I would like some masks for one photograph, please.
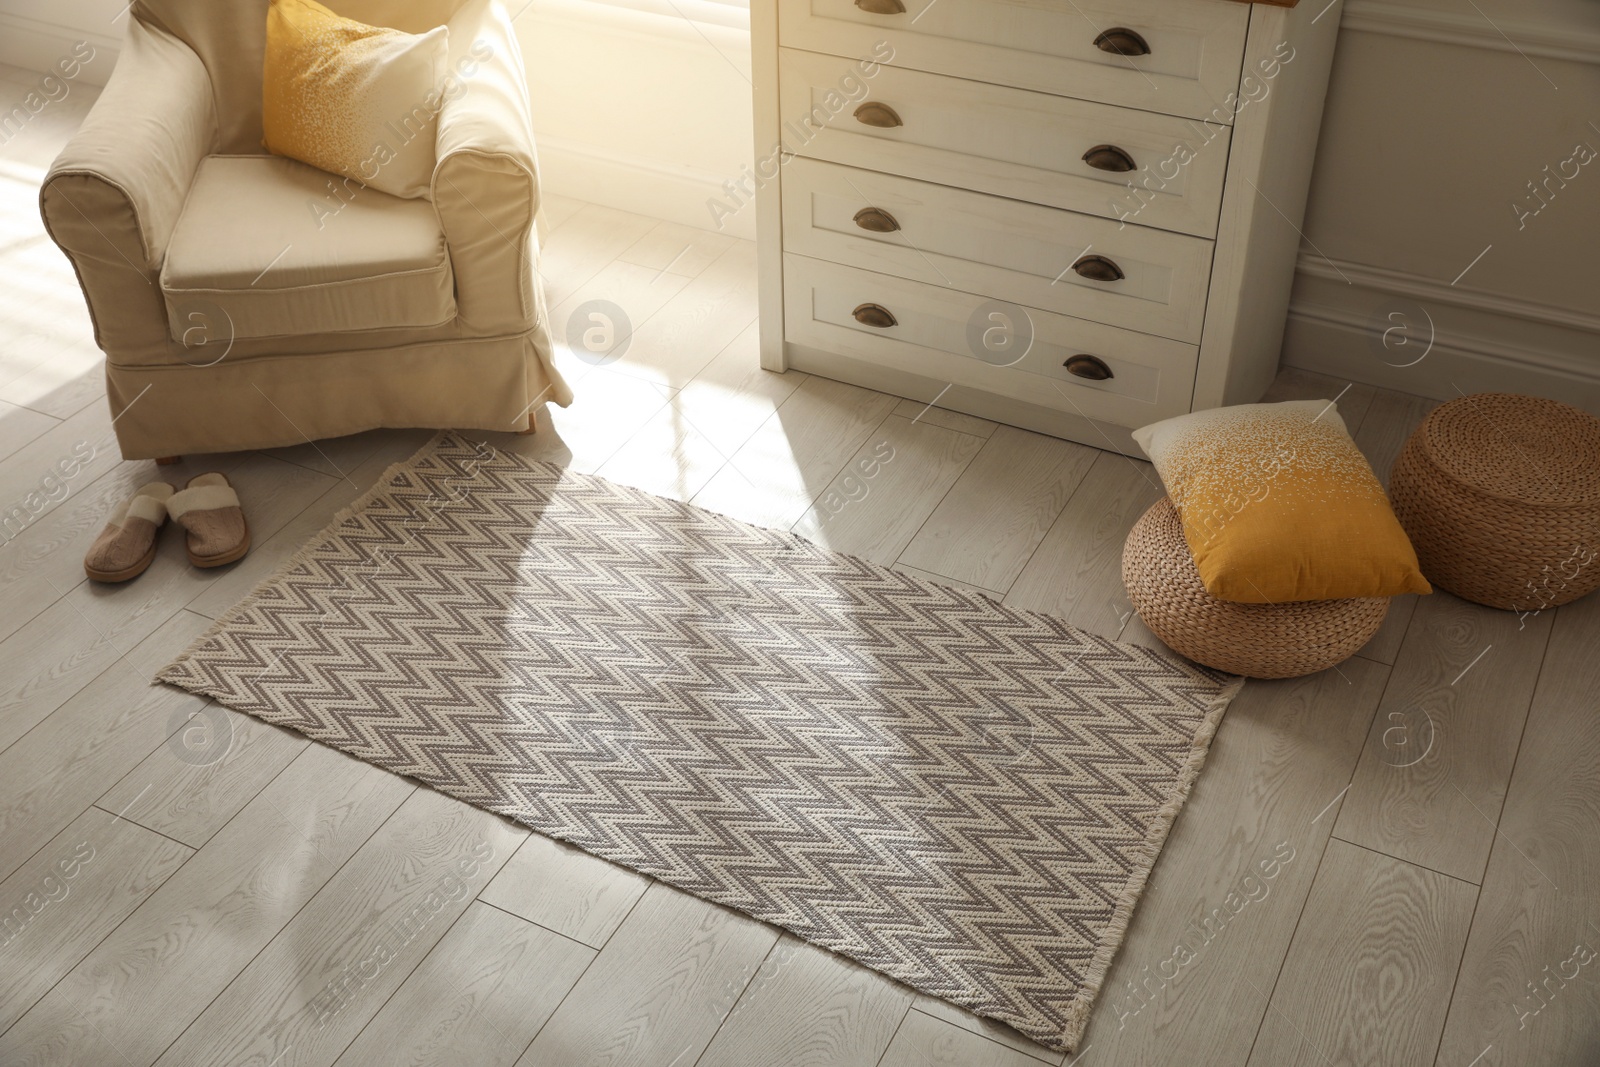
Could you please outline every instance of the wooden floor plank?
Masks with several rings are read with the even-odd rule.
[[[688,277],[620,261],[611,263],[550,308],[549,314],[554,336],[556,365],[576,393],[584,392],[581,381],[595,366],[613,366],[632,344],[634,334],[691,282]],[[604,316],[598,320],[592,316],[596,311]]]
[[[1087,447],[1007,426],[996,428],[981,451],[901,556],[900,563],[992,590],[1009,590],[1100,453]]]
[[[1098,453],[1090,469],[1006,595],[1008,606],[1058,615],[1074,626],[1114,638],[1121,630],[1132,609],[1124,593],[1121,572],[1122,548],[1133,524],[1164,492],[1151,464],[1108,453]]]
[[[1393,464],[1404,444],[1416,427],[1439,402],[1430,399],[1380,391],[1374,398],[1360,426],[1352,436],[1371,464],[1380,482],[1387,488]]]
[[[1348,431],[1353,435],[1358,431],[1379,391],[1373,387],[1297,368],[1281,368],[1273,383],[1260,399],[1262,403],[1317,399],[1335,401],[1337,410]]]
[[[675,499],[691,499],[718,473],[768,417],[804,383],[807,376],[798,372],[778,374],[760,369],[756,351],[757,332],[753,323],[622,446],[598,472],[603,476]]]
[[[41,323],[36,316],[30,316],[31,321],[5,327],[12,346],[0,367],[0,399],[64,421],[92,406],[105,405],[103,355],[93,342],[92,331],[85,323]]]
[[[695,496],[729,461],[728,453],[719,448],[694,425],[687,421],[674,403],[668,403],[656,411],[596,472],[602,477],[671,499],[687,501]]]
[[[604,946],[649,887],[650,878],[539,834],[531,834],[479,896],[485,902],[566,937],[598,949]]]
[[[911,990],[879,974],[841,959],[822,949],[784,934],[743,994],[695,1067],[875,1067],[906,1014],[914,995]]]
[[[0,400],[0,460],[9,456],[59,424],[61,420],[39,412]]]
[[[103,357],[95,344],[93,326],[71,264],[45,233],[39,212],[36,184],[21,182],[10,174],[0,174],[0,203],[4,221],[0,226],[0,269],[7,283],[0,291],[0,331],[8,341],[0,357],[0,400],[58,419],[65,419],[98,402],[103,409],[104,382]],[[8,157],[15,140],[6,145]]]
[[[685,421],[730,458],[788,398],[807,381],[809,375],[793,370],[781,373],[764,370],[759,363],[759,324],[753,323],[736,337],[678,393],[673,402]]]
[[[891,568],[935,584],[980,593],[996,600],[1003,600],[1004,591],[989,589],[942,575],[922,570],[897,562]]]
[[[735,242],[656,313],[635,329],[631,344],[615,366],[619,371],[676,389],[685,385],[703,370],[713,358],[757,319],[755,251],[754,242],[740,240]]]
[[[10,1029],[0,1036],[0,1062],[77,1067],[87,1063],[150,1065],[286,925],[415,788],[405,780],[322,746],[312,746]]]
[[[619,261],[643,266],[659,272],[673,273],[692,278],[701,273],[737,242],[733,237],[673,222],[663,221],[618,256]]]
[[[940,407],[933,403],[910,398],[902,398],[893,413],[914,421],[924,422],[985,438],[992,436],[999,424],[968,414]]]
[[[70,500],[74,492],[92,483],[96,478],[123,462],[116,446],[108,412],[93,406],[45,430],[0,463],[0,501],[4,501],[4,523],[6,538],[12,538]]]
[[[0,645],[0,745],[7,745],[62,704],[126,651],[158,628],[224,570],[194,568],[185,557],[182,530],[173,529],[159,540],[156,561],[135,581],[109,586],[85,581],[61,594],[61,598]],[[255,534],[268,537],[329,487],[329,478],[298,466],[261,456],[245,455],[227,474],[244,501],[245,512]]]
[[[697,505],[758,525],[785,530],[798,520],[897,404],[896,397],[812,376],[767,419],[693,501]]]
[[[339,1059],[336,1067],[463,1067],[511,1067],[596,955],[594,950],[482,903],[473,903]]]
[[[1013,1049],[949,1022],[912,1010],[907,1016],[880,1062],[880,1067],[1037,1067],[1039,1061],[1026,1053]]]
[[[1440,592],[1420,599],[1335,830],[1340,838],[1476,884],[1482,879],[1527,712],[1545,653],[1552,613],[1520,618],[1516,613],[1492,610]]]
[[[538,268],[548,307],[559,305],[580,287],[613,262],[616,257],[654,228],[657,221],[627,212],[586,203],[560,224],[561,239],[551,241],[542,251]]]
[[[1244,1064],[1331,832],[1334,819],[1386,681],[1387,667],[1354,659],[1343,668],[1347,678],[1331,671],[1296,680],[1248,682],[1227,711],[1199,779],[1171,833],[1102,990],[1082,1048],[1091,1067],[1177,1063]]]
[[[149,659],[165,661],[178,653],[205,629],[206,620],[179,613],[105,671],[0,755],[0,878],[10,874],[101,796],[108,782],[114,782],[169,739],[179,724],[208,702],[205,698],[164,686],[149,686]]]
[[[178,729],[118,781],[96,802],[104,809],[121,813],[126,819],[194,848],[200,848],[311,743],[301,735],[214,703],[190,709]]]
[[[9,636],[66,592],[84,581],[83,558],[91,544],[104,528],[107,515],[143,485],[161,479],[180,486],[190,478],[207,470],[232,471],[244,456],[195,456],[173,467],[158,468],[151,462],[119,462],[88,482],[73,480],[68,486],[70,494],[59,507],[30,524],[23,532],[0,548],[0,638]],[[162,541],[170,540],[172,530],[163,528]],[[235,568],[229,567],[219,573],[229,573]]]
[[[569,408],[541,408],[538,433],[508,440],[493,438],[496,447],[536,460],[555,463],[585,473],[594,473],[675,396],[673,389],[617,372],[610,366],[596,368],[580,383],[581,390]]]
[[[583,201],[541,190],[539,200],[538,217],[540,244],[547,244],[551,235],[585,206]]]
[[[1428,1062],[1436,1049],[1477,894],[1476,886],[1335,839],[1329,844],[1249,1061],[1255,1067],[1318,1067],[1331,1063],[1419,1064]]]
[[[301,1067],[332,1064],[440,939],[527,833],[498,817],[431,790],[417,790],[193,1022],[157,1062],[162,1064],[291,1062]]]
[[[1479,1067],[1600,1063],[1600,863],[1600,716],[1595,713],[1600,687],[1600,596],[1559,607],[1485,877],[1437,1061],[1440,1067],[1468,1064],[1480,1057]]]
[[[890,415],[874,431],[793,527],[793,531],[820,545],[886,565],[894,563],[985,444],[982,438]]]
[[[1067,1054],[1041,1045],[999,1021],[979,1016],[942,1000],[918,993],[913,1002],[915,1012],[955,1026],[1012,1050],[1026,1054],[1031,1060],[1057,1067],[1066,1061]]]
[[[1415,612],[1420,598],[1416,593],[1390,598],[1389,610],[1379,630],[1373,637],[1357,654],[1377,662],[1393,665]]]
[[[59,508],[33,522],[0,547],[0,640],[8,638],[84,579],[81,559],[105,525],[107,514],[151,478],[135,464],[121,464],[88,483],[72,486],[72,497]]]
[[[652,886],[520,1060],[517,1067],[599,1067],[655,1067],[696,1062],[778,938],[775,929],[659,883]]]
[[[97,808],[90,808],[0,885],[0,1007],[0,1033],[7,1029],[193,854],[193,850]]]

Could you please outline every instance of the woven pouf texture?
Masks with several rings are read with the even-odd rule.
[[[1148,628],[1177,652],[1207,667],[1255,678],[1288,678],[1314,673],[1344,661],[1366,644],[1380,627],[1388,611],[1388,597],[1263,604],[1236,603],[1217,599],[1206,592],[1184,536],[1178,511],[1166,497],[1147,510],[1130,531],[1123,552],[1122,577],[1132,605]]]
[[[1559,401],[1496,392],[1462,397],[1437,407],[1410,437],[1393,466],[1390,489],[1394,509],[1416,549],[1423,574],[1434,584],[1467,600],[1498,608],[1531,612],[1566,603],[1600,587],[1600,419]]]

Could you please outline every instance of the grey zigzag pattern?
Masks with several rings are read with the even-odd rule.
[[[339,748],[688,891],[743,911],[1061,1049],[1074,1045],[1139,890],[1226,701],[1228,679],[1145,648],[1121,645],[1066,625],[686,505],[441,434],[332,526],[158,677]]]

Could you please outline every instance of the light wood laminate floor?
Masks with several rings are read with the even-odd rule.
[[[21,1065],[639,1065],[645,1067],[1156,1065],[1556,1065],[1600,1063],[1600,598],[1521,619],[1439,595],[1397,601],[1386,628],[1360,656],[1316,677],[1249,684],[1225,718],[1205,770],[1160,859],[1077,1056],[1062,1056],[780,933],[200,698],[148,684],[153,672],[427,434],[390,431],[257,453],[190,457],[177,469],[118,459],[86,312],[67,264],[42,233],[35,204],[37,180],[91,94],[80,86],[0,151],[0,918],[0,1064]],[[627,310],[634,336],[624,359],[599,368],[562,354],[579,402],[540,413],[537,436],[495,436],[495,445],[708,506],[1131,641],[1153,641],[1124,598],[1117,567],[1126,530],[1161,491],[1148,464],[820,378],[757,370],[753,247],[749,243],[553,196],[545,206],[545,275],[557,331],[585,300],[606,299]],[[123,587],[86,584],[80,559],[111,507],[141,482],[222,468],[241,490],[256,535],[253,553],[232,569],[195,571],[169,534],[151,571]],[[1332,397],[1381,474],[1430,401],[1289,372],[1272,388],[1274,398]],[[33,78],[0,68],[0,93],[18,96]]]

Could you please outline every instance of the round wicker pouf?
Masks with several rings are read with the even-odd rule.
[[[1178,513],[1168,498],[1162,498],[1137,521],[1124,544],[1122,577],[1132,605],[1148,628],[1181,655],[1218,670],[1255,678],[1289,678],[1314,673],[1344,661],[1367,643],[1380,627],[1390,606],[1387,597],[1297,602],[1278,604],[1247,604],[1218,600],[1206,592],[1184,537]]]
[[[1462,397],[1437,407],[1410,437],[1393,466],[1390,490],[1395,512],[1416,549],[1422,571],[1431,582],[1463,598],[1495,608],[1535,611],[1569,602],[1600,587],[1600,419],[1561,402],[1528,396],[1496,393]]]

